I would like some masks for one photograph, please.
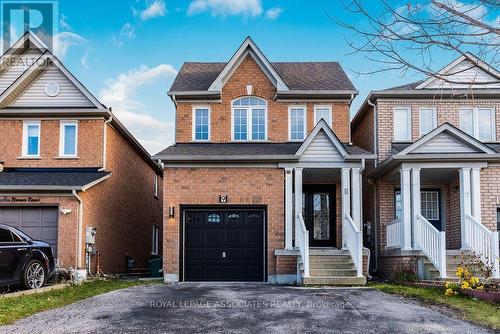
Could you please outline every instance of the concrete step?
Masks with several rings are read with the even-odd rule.
[[[313,277],[320,276],[328,276],[349,277],[355,277],[357,272],[355,268],[350,268],[348,269],[310,269],[310,276],[315,276]]]
[[[310,269],[352,269],[354,268],[354,264],[350,261],[348,262],[311,262],[310,265]]]
[[[310,263],[315,262],[327,262],[331,263],[336,262],[351,262],[352,258],[348,255],[337,255],[333,256],[329,255],[317,256],[319,255],[310,255],[309,257]]]
[[[312,286],[328,286],[332,285],[337,286],[349,286],[362,285],[366,284],[366,277],[349,277],[327,276],[312,276],[303,278],[303,285]]]
[[[348,251],[347,250],[343,250],[332,248],[310,248],[309,253],[310,256],[350,256]]]

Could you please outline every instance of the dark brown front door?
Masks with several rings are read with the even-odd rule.
[[[335,224],[335,185],[303,185],[304,201],[304,221],[309,233],[309,247],[335,247]]]

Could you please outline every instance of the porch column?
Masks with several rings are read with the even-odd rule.
[[[361,168],[352,168],[352,188],[351,192],[352,196],[352,217],[354,222],[358,227],[361,232],[362,230],[362,214],[361,203],[362,199],[361,188]]]
[[[350,185],[351,187],[350,180],[350,172],[351,172],[350,168],[341,168],[341,196],[342,200],[341,205],[341,213],[342,215],[341,219],[342,225],[342,244],[344,249],[346,240],[345,233],[345,224],[346,218],[345,220],[346,215],[351,215],[350,208],[351,210],[350,203],[350,192],[351,194]]]
[[[295,184],[295,202],[294,221],[297,222],[296,218],[298,214],[302,214],[302,198],[303,194],[302,187],[302,168],[294,168]],[[297,240],[297,234],[299,230],[299,229],[295,228],[296,237],[295,240]]]
[[[471,172],[471,168],[461,168],[459,171],[460,193],[460,201],[461,223],[461,249],[466,249],[470,248],[467,242],[465,227],[465,218],[467,214],[471,215],[471,194],[470,196],[471,188],[471,178],[470,176]]]
[[[421,207],[420,174],[420,168],[412,168],[411,173],[412,200],[412,230],[413,240],[412,245],[414,249],[419,249],[420,236],[419,232],[416,228],[417,220],[417,215],[421,214]]]
[[[402,250],[412,250],[411,241],[411,194],[410,169],[404,168],[400,170],[400,180],[402,203],[402,215],[403,245]]]
[[[480,178],[480,168],[472,168],[471,171],[471,215],[479,221],[481,221],[481,201]]]
[[[290,168],[285,168],[285,249],[293,249],[292,240],[292,231],[293,211],[292,213],[293,207],[293,193],[292,186],[293,170]]]

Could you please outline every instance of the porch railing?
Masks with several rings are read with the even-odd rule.
[[[439,231],[425,218],[421,215],[417,214],[416,223],[414,227],[415,237],[415,244],[429,259],[439,271],[440,278],[446,278],[446,243],[445,232]]]
[[[362,241],[362,233],[355,224],[352,218],[348,213],[345,216],[346,225],[345,223],[345,235],[346,239],[345,244],[350,254],[354,264],[357,271],[357,276],[359,277],[363,276],[363,267],[362,254],[363,248]]]
[[[303,277],[309,277],[309,233],[306,227],[303,219],[302,214],[298,213],[296,217],[295,237],[296,245],[299,249],[303,267]]]
[[[402,225],[400,221],[401,220],[396,219],[387,224],[386,229],[387,240],[387,244],[386,248],[389,249],[397,249],[401,248],[402,244],[402,237],[403,239],[402,232]]]
[[[499,240],[498,231],[492,232],[478,220],[469,214],[466,214],[465,219],[465,248],[471,249],[474,252],[480,257],[481,261],[487,265],[492,267],[492,274],[494,278],[500,278],[499,265]]]

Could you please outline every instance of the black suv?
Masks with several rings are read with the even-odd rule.
[[[50,245],[42,241],[37,241],[32,239],[22,231],[14,227],[8,225],[0,224],[0,287],[20,284],[27,289],[33,289],[42,287],[45,283],[54,269],[55,263]]]

